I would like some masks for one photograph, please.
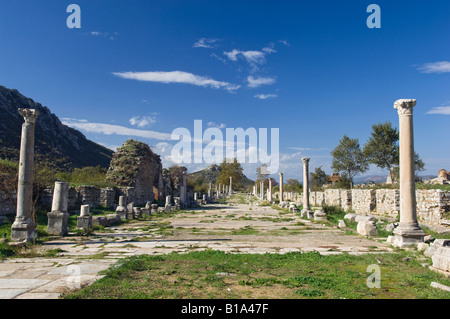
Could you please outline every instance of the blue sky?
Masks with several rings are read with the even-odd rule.
[[[80,130],[90,139],[113,149],[131,137],[146,142],[161,156],[166,167],[170,165],[171,133],[175,128],[184,127],[193,131],[194,120],[203,120],[203,127],[234,128],[280,128],[280,170],[288,178],[302,179],[301,157],[311,157],[310,168],[321,166],[331,175],[331,152],[345,133],[364,144],[369,136],[372,124],[389,121],[398,127],[398,116],[392,104],[399,98],[417,98],[414,117],[416,150],[425,162],[427,171],[422,174],[436,174],[440,168],[450,169],[449,125],[450,115],[450,19],[450,2],[446,1],[293,1],[119,1],[2,0],[0,14],[0,84],[15,89],[48,107],[67,124]],[[81,29],[68,29],[66,7],[73,2],[81,7]],[[373,2],[381,7],[381,29],[368,29],[366,7]],[[254,178],[256,165],[245,164],[246,176]],[[387,174],[374,167],[364,174]],[[190,171],[202,168],[208,164],[187,165]]]

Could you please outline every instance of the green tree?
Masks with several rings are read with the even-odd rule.
[[[383,169],[387,169],[394,182],[398,181],[399,150],[399,132],[389,121],[384,123],[374,124],[372,127],[372,131],[371,136],[363,148],[363,153],[370,164],[373,164]],[[415,151],[415,167],[416,173],[424,170],[425,163],[420,159],[419,155]]]
[[[354,177],[360,173],[362,173],[368,170],[368,162],[365,157],[360,147],[360,145],[357,139],[352,139],[345,135],[344,135],[337,147],[330,153],[333,157],[332,165],[332,169],[337,172],[341,172],[347,176],[350,181],[350,185],[352,188]]]
[[[284,190],[290,192],[300,192],[302,188],[302,185],[298,180],[294,179],[288,179],[286,182],[285,186],[284,184]]]
[[[320,166],[315,169],[315,172],[311,172],[310,174],[310,178],[311,188],[320,188],[325,184],[327,184],[329,177],[322,168],[322,166]]]
[[[363,148],[363,153],[370,164],[373,164],[382,169],[387,169],[389,174],[392,176],[392,170],[394,166],[398,165],[399,161],[399,149],[398,145],[399,135],[398,130],[392,126],[391,122],[381,123],[372,125],[372,130],[371,136]]]
[[[216,182],[225,185],[229,185],[230,177],[232,177],[233,189],[237,189],[240,188],[240,183],[244,175],[243,173],[243,169],[241,165],[235,157],[231,162],[226,159],[221,163],[220,168],[221,169]]]

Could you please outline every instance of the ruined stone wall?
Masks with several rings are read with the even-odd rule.
[[[400,193],[398,189],[377,189],[376,192],[376,206],[374,214],[382,215],[386,215],[394,218],[398,217],[400,209]]]
[[[100,205],[107,208],[114,209],[115,207],[116,190],[113,188],[107,187],[109,188],[102,188],[100,191]]]
[[[78,193],[79,201],[80,201],[80,205],[88,205],[91,207],[96,207],[100,206],[100,189],[96,187],[92,186],[80,186],[75,189]]]
[[[350,210],[352,206],[352,194],[350,190],[340,189],[341,207],[343,209],[346,211]]]
[[[15,206],[10,200],[7,194],[6,194],[1,191],[0,192],[0,216],[15,216],[16,212],[16,208]],[[17,200],[15,192],[11,194],[15,202]]]
[[[340,206],[341,202],[341,190],[339,189],[326,189],[325,192],[325,204],[328,206]]]
[[[376,205],[376,191],[372,189],[352,189],[351,198],[352,196],[352,208],[356,213],[365,214],[369,214],[375,209]]]
[[[449,207],[450,191],[434,190],[416,190],[417,216],[419,223],[430,225],[441,225],[442,215],[444,212],[449,211]]]
[[[310,205],[311,206],[323,206],[325,202],[325,192],[317,191],[310,191],[309,197]]]

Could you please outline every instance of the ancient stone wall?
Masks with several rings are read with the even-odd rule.
[[[8,195],[0,191],[0,216],[15,216],[16,212],[16,208],[9,198]],[[12,196],[14,201],[17,201],[16,194],[14,193],[10,195]]]
[[[115,188],[111,188],[109,187],[107,188],[102,188],[100,191],[100,205],[108,208],[113,209],[115,208],[115,204],[116,192]]]
[[[440,225],[443,213],[450,210],[449,208],[450,191],[434,190],[416,190],[417,216],[419,223],[431,225]]]
[[[352,195],[351,193],[352,201],[352,208],[356,213],[365,214],[369,214],[375,209],[376,205],[376,191],[372,189],[352,189]]]
[[[325,204],[329,206],[340,206],[341,202],[341,190],[339,189],[326,189],[325,192]]]
[[[398,189],[377,189],[376,192],[376,208],[374,214],[385,215],[396,218],[398,216],[400,209],[400,193]]]
[[[75,189],[78,193],[79,201],[80,201],[80,205],[88,205],[91,207],[96,207],[100,206],[100,189],[96,187],[92,186],[80,186]]]

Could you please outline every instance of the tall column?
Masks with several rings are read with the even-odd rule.
[[[395,238],[393,244],[394,246],[401,247],[416,245],[422,241],[425,234],[418,224],[417,219],[415,189],[415,161],[413,123],[413,108],[416,104],[416,100],[412,99],[401,99],[394,102],[394,108],[398,110],[399,118],[399,149],[400,155],[399,159],[400,179],[400,219],[399,226],[394,231]]]
[[[63,236],[68,233],[68,219],[69,215],[67,211],[68,207],[68,201],[69,183],[63,182],[55,182],[51,212],[47,213],[48,219],[47,233],[49,234]]]
[[[284,200],[283,191],[283,173],[279,173],[279,199],[280,203]]]
[[[230,175],[229,193],[232,194],[232,178]]]
[[[268,194],[267,199],[270,203],[272,200],[272,181],[270,177],[269,179],[269,183]]]
[[[310,211],[309,194],[309,162],[310,158],[302,158],[303,164],[303,208],[302,213],[303,211],[305,212]]]
[[[263,180],[260,184],[260,196],[261,200],[264,200],[264,182]]]
[[[187,186],[186,175],[186,171],[183,171],[182,176],[182,187],[180,187],[180,201],[181,205],[183,208],[187,206]]]
[[[38,110],[32,109],[21,108],[17,110],[23,116],[25,121],[22,126],[22,130],[20,152],[18,179],[17,206],[16,217],[14,222],[11,227],[11,239],[14,241],[31,241],[37,236],[36,225],[32,218],[32,202],[33,186],[34,164],[34,157],[35,125],[36,119],[39,114]]]

